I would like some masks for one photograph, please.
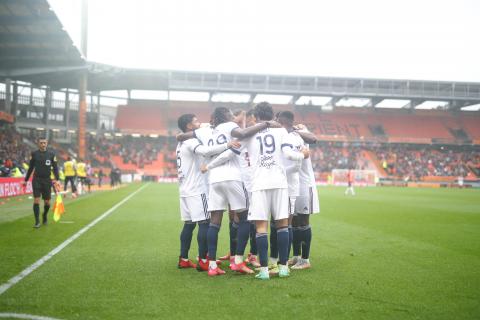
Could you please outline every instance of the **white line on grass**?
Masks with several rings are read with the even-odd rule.
[[[14,318],[21,319],[40,320],[60,320],[56,318],[47,317],[43,316],[31,315],[27,314],[7,313],[0,313],[0,318]]]
[[[127,201],[146,187],[149,184],[146,184],[125,198],[107,211],[83,228],[62,243],[47,254],[15,276],[0,286],[0,296],[17,283],[34,271],[46,262],[87,231],[110,214]]]

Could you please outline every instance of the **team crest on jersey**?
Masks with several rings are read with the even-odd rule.
[[[45,164],[48,166],[51,165],[51,161],[49,160],[50,159],[46,160]]]

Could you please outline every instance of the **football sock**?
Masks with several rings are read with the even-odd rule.
[[[209,223],[198,223],[199,227],[197,235],[197,239],[199,255],[199,258],[204,259],[206,259],[207,252],[208,250],[207,238],[207,234],[209,227]]]
[[[262,267],[268,267],[268,238],[267,233],[257,233],[256,236],[257,246],[260,263]]]
[[[290,257],[291,249],[293,241],[293,230],[291,225],[288,226],[289,239],[288,250],[288,255],[286,256]]]
[[[39,222],[39,217],[40,209],[39,204],[33,204],[33,208],[35,220],[35,223],[38,224]]]
[[[289,237],[288,228],[280,228],[282,229],[277,229],[277,240],[278,244],[279,260],[279,264],[284,265],[286,265],[288,260],[288,251]]]
[[[277,230],[275,225],[274,222],[271,222],[270,225],[270,257],[274,258],[278,258],[278,253],[277,234]]]
[[[220,225],[210,223],[207,233],[208,252],[209,258],[211,261],[212,259],[214,263],[216,259],[217,244],[218,240],[218,234],[220,227]]]
[[[230,255],[233,256],[236,254],[237,243],[238,235],[238,224],[234,222],[230,222],[229,224],[229,228],[230,246]]]
[[[302,252],[302,258],[304,259],[308,259],[309,257],[311,243],[312,237],[312,233],[310,225],[308,225],[304,227],[305,228],[301,231],[302,233],[302,246],[301,244]]]
[[[301,244],[301,232],[299,229],[299,227],[292,227],[292,235],[293,233],[292,242],[293,256],[300,256]]]
[[[250,223],[250,253],[253,255],[257,255],[256,235],[256,228],[254,223]]]
[[[193,232],[195,228],[196,224],[194,223],[185,223],[181,232],[180,238],[181,246],[180,254],[181,258],[188,259],[188,252],[190,248]]]
[[[239,255],[235,255],[235,264],[240,264],[244,261],[243,259],[244,257]]]
[[[250,231],[250,224],[248,220],[247,219],[248,213],[247,211],[240,213],[239,212],[240,220],[238,227],[237,242],[237,246],[235,252],[237,256],[242,256],[243,259],[243,257],[248,240]]]
[[[47,217],[49,209],[50,209],[50,205],[44,205],[43,220],[43,221],[47,221]]]

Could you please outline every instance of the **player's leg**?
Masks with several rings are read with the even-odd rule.
[[[178,266],[178,268],[194,268],[197,266],[193,262],[189,260],[188,255],[190,249],[192,237],[193,237],[193,232],[196,226],[196,223],[191,221],[184,221],[184,225],[180,234],[180,244],[181,242],[180,251],[180,256]]]
[[[193,221],[193,210],[197,209],[195,207],[196,203],[194,201],[196,197],[180,197],[180,208],[181,220],[184,222],[183,227],[180,233],[180,252],[178,264],[178,269],[187,268],[195,268],[196,266],[193,262],[189,260],[188,255],[194,230],[197,224]]]
[[[289,241],[288,224],[289,212],[288,189],[278,189],[268,190],[271,197],[272,209],[272,215],[275,220],[275,223],[277,231],[277,239],[279,259],[278,261],[279,275],[281,277],[289,277],[289,271],[287,263],[288,261],[288,251]]]
[[[260,272],[256,276],[257,279],[265,280],[269,280],[268,261],[268,234],[267,236],[268,221],[257,220],[255,221],[256,225],[256,231],[257,229],[256,238],[257,246],[260,263]]]
[[[218,242],[218,234],[220,229],[223,216],[223,212],[228,205],[227,199],[224,193],[225,185],[223,181],[218,183],[214,183],[209,186],[209,196],[208,201],[210,216],[210,222],[207,234],[209,265],[208,276],[214,276],[224,274],[225,272],[219,268],[217,268],[216,258],[216,254]]]
[[[197,271],[208,271],[209,262],[208,261],[208,248],[207,237],[208,229],[210,221],[210,216],[208,210],[208,203],[206,194],[200,194],[201,205],[199,202],[195,207],[203,207],[202,211],[197,209],[198,214],[193,218],[198,224],[197,242],[198,246],[198,256]]]
[[[42,217],[42,223],[46,226],[48,222],[47,220],[48,214],[50,207],[51,192],[52,184],[51,186],[51,181],[47,180],[49,181],[44,181],[42,184],[42,197],[44,201],[44,211]]]
[[[298,214],[294,219],[299,240],[301,247],[301,257],[297,260],[296,264],[291,267],[297,270],[310,268],[310,263],[309,259],[312,235],[311,227],[309,223],[309,219],[310,215],[308,214]]]
[[[226,189],[226,193],[232,210],[234,209],[235,221],[238,221],[237,246],[235,249],[235,253],[234,264],[230,266],[232,270],[242,273],[255,273],[247,267],[244,261],[244,254],[246,246],[248,242],[250,231],[250,224],[248,220],[248,211],[249,203],[248,194],[242,182],[238,181],[230,181]]]
[[[251,206],[250,206],[248,219],[256,224],[256,242],[260,266],[260,273],[255,277],[264,280],[269,279],[268,266],[268,232],[269,204],[265,190],[257,191],[252,192],[251,201]]]
[[[256,241],[256,228],[255,223],[250,222],[250,252],[248,256],[248,262],[255,268],[260,267],[260,263],[259,263],[257,254],[258,254],[257,246]]]
[[[236,218],[233,211],[232,211],[229,206],[229,212],[228,210],[229,218],[229,253],[224,256],[220,257],[219,260],[230,260],[231,263],[235,255],[235,252],[237,244],[238,223],[238,219],[236,220],[235,221]]]
[[[210,221],[207,233],[207,241],[208,253],[209,265],[208,276],[214,276],[224,274],[225,272],[219,268],[218,268],[216,260],[216,254],[218,242],[218,234],[220,230],[223,215],[223,211],[210,211]]]
[[[39,179],[32,179],[32,184],[34,199],[33,209],[35,224],[34,223],[34,228],[39,228],[40,226],[40,198],[42,194],[41,190],[41,186],[38,180]]]
[[[270,233],[269,237],[270,243],[269,267],[272,268],[277,265],[278,259],[278,252],[277,235],[277,231],[275,219],[271,218],[270,223]]]

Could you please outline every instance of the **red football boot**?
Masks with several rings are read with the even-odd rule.
[[[245,262],[241,262],[243,263],[237,264],[234,263],[230,265],[231,270],[234,271],[244,274],[253,274],[254,272],[253,270],[247,267]]]
[[[178,267],[179,269],[188,268],[196,268],[196,264],[194,263],[190,260],[183,260],[180,256],[179,258]]]
[[[212,277],[215,276],[224,275],[226,272],[221,269],[217,267],[218,268],[209,268],[208,271],[208,276]]]
[[[209,261],[207,258],[205,263],[200,259],[199,259],[196,267],[197,271],[201,272],[204,271],[208,271],[209,267]]]

